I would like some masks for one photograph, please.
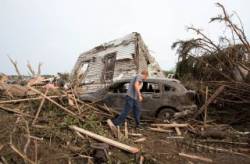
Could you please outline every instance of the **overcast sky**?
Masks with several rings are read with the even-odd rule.
[[[216,24],[214,25],[208,24],[209,18],[217,15],[220,11],[215,6],[215,2],[220,2],[224,4],[228,11],[236,11],[239,15],[244,23],[245,29],[250,34],[249,8],[250,4],[250,0],[150,0],[0,0],[0,72],[8,74],[15,74],[14,70],[8,59],[7,54],[17,61],[22,73],[26,75],[27,71],[26,64],[28,59],[35,68],[41,61],[43,64],[42,73],[54,74],[58,72],[70,72],[79,54],[92,48],[100,44],[123,36],[132,32],[140,32],[145,42],[163,69],[169,69],[174,68],[177,58],[175,51],[171,50],[171,44],[178,39],[186,39],[194,35],[186,31],[186,26],[191,25],[204,29],[208,35],[214,39],[220,33],[224,30],[223,26]]]

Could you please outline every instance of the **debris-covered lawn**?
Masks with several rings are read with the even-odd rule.
[[[0,139],[0,154],[2,163],[90,163],[99,163],[103,162],[110,163],[146,163],[175,163],[196,162],[234,163],[237,161],[241,163],[249,163],[249,132],[241,132],[232,128],[230,125],[222,124],[217,124],[215,121],[207,122],[205,127],[203,122],[190,119],[174,120],[177,122],[152,122],[144,121],[142,130],[135,129],[133,121],[128,119],[126,123],[127,126],[115,127],[112,132],[107,120],[115,116],[111,109],[80,101],[71,90],[55,89],[47,89],[43,87],[38,87],[24,86],[33,94],[22,97],[13,95],[9,97],[8,92],[2,92],[0,104],[0,124],[1,128]],[[89,133],[81,133],[86,130]]]

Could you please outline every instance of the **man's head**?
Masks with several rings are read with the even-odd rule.
[[[148,77],[148,71],[147,70],[143,70],[141,73],[142,77],[143,75],[143,80],[146,80]]]

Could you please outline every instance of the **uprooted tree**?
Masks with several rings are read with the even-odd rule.
[[[177,49],[177,53],[179,56],[179,60],[176,71],[177,77],[184,79],[187,81],[197,82],[209,87],[213,91],[221,85],[225,85],[225,92],[218,97],[219,102],[234,104],[250,104],[250,45],[245,33],[241,20],[236,13],[229,14],[221,3],[215,3],[221,10],[223,13],[215,17],[211,18],[210,23],[215,22],[224,23],[227,29],[231,34],[231,36],[220,36],[218,42],[216,42],[211,39],[201,30],[194,27],[188,27],[188,30],[194,31],[197,35],[196,37],[185,41],[181,40],[173,43],[172,48]],[[240,23],[239,24],[233,23],[233,17],[237,16]],[[201,88],[201,93],[205,93],[204,92]]]

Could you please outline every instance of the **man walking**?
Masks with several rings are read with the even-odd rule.
[[[146,80],[148,77],[148,71],[144,70],[138,75],[133,78],[130,82],[126,97],[125,98],[125,104],[123,110],[120,115],[116,118],[111,121],[117,126],[122,124],[125,120],[130,110],[132,110],[136,124],[137,129],[138,128],[142,128],[140,126],[140,115],[141,111],[140,102],[143,101],[143,98],[141,93],[140,90],[141,89],[143,84],[143,80]]]

